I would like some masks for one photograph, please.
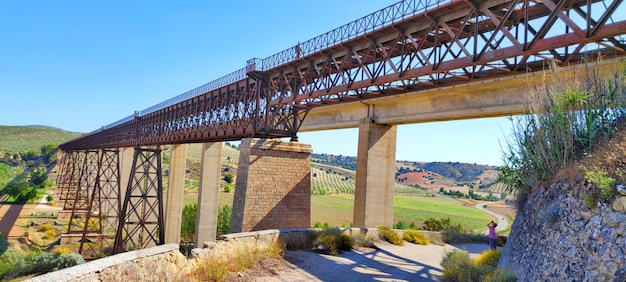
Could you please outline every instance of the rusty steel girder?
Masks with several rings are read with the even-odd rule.
[[[491,0],[425,1],[405,0],[262,60],[254,59],[248,61],[247,67],[124,119],[102,129],[61,145],[64,150],[110,147],[123,147],[233,140],[249,137],[296,137],[299,127],[311,108],[416,91],[472,81],[542,70],[553,61],[562,64],[573,64],[599,56],[625,56],[626,15],[615,13],[618,7],[624,6],[623,0]]]
[[[90,193],[90,199],[86,213],[84,226],[82,230],[82,240],[80,240],[79,253],[86,259],[96,259],[104,255],[113,255],[114,242],[117,231],[121,209],[122,199],[120,196],[120,180],[119,149],[102,149],[99,155],[99,165],[94,190]]]
[[[60,167],[56,182],[58,187],[60,191],[58,199],[60,204],[66,209],[66,203],[68,199],[73,199],[76,190],[79,172],[79,164],[82,162],[81,157],[82,156],[80,151],[70,151],[64,153],[59,163],[59,167]]]
[[[82,156],[79,170],[77,184],[74,191],[70,190],[70,192],[64,206],[64,210],[71,210],[71,215],[66,234],[82,234],[84,224],[89,224],[85,220],[89,210],[91,194],[93,194],[95,185],[98,178],[98,172],[102,163],[101,163],[99,150],[88,149],[77,153]]]
[[[164,229],[163,192],[161,162],[161,157],[162,149],[157,146],[152,148],[140,147],[135,147],[131,176],[126,191],[121,208],[113,249],[114,254],[123,252],[133,249],[141,249],[164,244]]]
[[[623,56],[626,42],[620,36],[626,34],[626,16],[613,13],[622,1],[613,1],[605,8],[602,1],[577,0],[547,1],[514,0],[510,1],[456,1],[382,28],[375,32],[323,50],[268,71],[272,91],[269,106],[275,107],[294,102],[298,107],[307,108],[354,101],[434,88],[477,80],[511,75],[544,69],[552,61],[562,64],[579,63],[583,58],[592,59],[598,55]],[[581,52],[590,43],[597,43],[592,51]]]

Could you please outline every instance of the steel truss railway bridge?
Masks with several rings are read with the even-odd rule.
[[[297,145],[297,134],[309,114],[329,106],[340,107],[378,98],[429,92],[437,99],[436,89],[540,71],[552,63],[563,66],[575,65],[598,57],[621,58],[626,54],[626,5],[620,0],[406,0],[385,8],[263,59],[250,59],[241,69],[61,145],[57,185],[61,192],[60,199],[70,220],[67,236],[80,241],[80,253],[87,258],[166,243],[178,243],[182,202],[182,188],[175,183],[184,178],[184,143],[204,143],[203,167],[196,246],[214,237],[219,184],[221,141],[243,140],[231,227],[232,232],[284,227],[309,227],[310,190],[310,147]],[[378,124],[375,115],[361,116],[354,216],[354,226],[362,227],[390,224],[393,219],[393,170],[395,159],[395,124]],[[284,191],[266,190],[276,184],[267,174],[254,172],[259,169],[256,162],[266,165],[283,165],[282,170],[303,170]],[[161,154],[163,145],[173,145],[166,198],[163,194]],[[263,202],[253,202],[251,195],[260,197],[266,193],[282,195],[278,198],[264,198]],[[495,112],[491,115],[508,115],[522,112],[519,107],[505,112]],[[303,159],[304,168],[292,164],[293,159]],[[288,136],[292,142],[271,141]],[[263,163],[263,155],[272,163]]]

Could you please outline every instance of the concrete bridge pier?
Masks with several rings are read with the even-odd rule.
[[[167,197],[165,208],[165,244],[172,243],[178,244],[180,241],[180,234],[182,218],[183,202],[186,167],[187,144],[171,145],[170,159],[169,176],[168,180]]]
[[[222,146],[222,142],[203,143],[200,170],[200,176],[198,202],[198,207],[196,221],[195,241],[194,246],[198,248],[202,247],[205,241],[215,241],[216,237],[218,210],[218,198],[220,186],[221,172]]]
[[[311,145],[295,142],[283,142],[279,140],[249,138],[241,140],[240,149],[240,155],[237,176],[237,182],[229,233],[233,233],[280,228],[289,228],[310,227],[310,217],[311,195],[310,191],[311,177]]]
[[[368,117],[360,120],[358,144],[353,223],[353,227],[366,227],[371,228],[379,225],[392,226],[393,220],[395,164],[397,129],[395,125],[376,124],[373,119]]]
[[[134,147],[125,147],[120,149],[120,162],[119,166],[120,166],[119,180],[120,190],[120,201],[123,202],[129,185],[129,180],[130,182],[134,155]]]

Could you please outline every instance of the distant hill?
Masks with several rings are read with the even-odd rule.
[[[398,161],[396,164],[396,181],[408,184],[417,184],[423,187],[439,188],[439,187],[467,186],[479,189],[488,188],[493,185],[497,177],[497,167],[488,165],[453,162],[426,162],[404,161]],[[336,166],[351,170],[356,170],[356,157],[339,155],[325,154],[312,154],[312,161],[316,163]]]
[[[41,146],[49,144],[60,144],[70,140],[79,136],[78,134],[68,132],[64,130],[56,128],[37,125],[39,126],[0,126],[0,151],[9,152],[22,152],[30,150],[40,150]]]

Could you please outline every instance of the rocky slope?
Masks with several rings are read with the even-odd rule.
[[[624,184],[623,174],[626,169],[623,161],[626,157],[626,139],[623,132],[620,136],[592,156],[588,156],[582,163],[573,166],[563,171],[552,182],[532,189],[523,207],[518,209],[518,213],[498,267],[512,269],[520,281],[626,281],[626,191],[617,192],[613,199],[604,203],[590,202],[590,197],[598,194],[598,188],[593,184],[585,181],[583,171],[605,171],[617,180],[616,185]]]

